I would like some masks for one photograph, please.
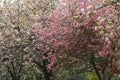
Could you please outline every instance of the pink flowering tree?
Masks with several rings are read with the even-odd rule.
[[[119,69],[118,65],[118,61],[116,64],[115,60],[119,61],[119,60],[116,55],[119,55],[120,42],[119,37],[120,39],[119,29],[120,31],[119,18],[119,11],[118,6],[116,6],[118,2],[114,1],[110,1],[106,2],[103,0],[75,0],[60,0],[60,4],[50,12],[50,14],[46,17],[47,19],[45,26],[36,24],[34,26],[34,31],[38,33],[39,38],[39,42],[38,44],[40,48],[44,52],[42,57],[47,63],[47,71],[50,72],[57,70],[58,70],[58,73],[62,70],[68,66],[66,65],[74,64],[71,66],[77,66],[77,67],[85,65],[84,69],[88,71],[88,69],[90,69],[94,72],[95,72],[99,80],[110,80]]]

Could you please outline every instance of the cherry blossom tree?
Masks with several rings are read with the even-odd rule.
[[[60,0],[60,3],[58,7],[54,8],[51,12],[46,18],[48,19],[45,26],[35,24],[34,27],[39,36],[39,41],[40,41],[39,45],[42,50],[43,47],[43,51],[48,53],[43,55],[43,59],[47,60],[48,61],[48,65],[47,67],[49,71],[54,71],[59,69],[59,71],[63,70],[63,69],[68,66],[66,65],[73,64],[72,66],[81,66],[86,64],[85,68],[83,69],[90,69],[94,72],[95,72],[99,80],[110,80],[117,72],[119,70],[117,64],[119,64],[115,62],[116,59],[119,54],[120,47],[119,40],[120,42],[119,36],[120,38],[119,29],[120,29],[119,20],[118,1],[114,1],[106,0],[108,1],[102,0]]]
[[[45,14],[49,13],[49,10],[54,6],[53,1],[53,0],[14,0],[3,0],[2,2],[1,0],[2,6],[0,6],[0,71],[3,79],[16,80],[22,80],[27,79],[30,75],[32,80],[34,77],[48,78],[45,76],[46,77],[42,77],[42,76],[47,74],[47,73],[45,74],[45,69],[46,63],[42,68],[42,70],[40,65],[43,64],[43,60],[40,57],[42,56],[41,51],[38,47],[36,43],[37,42],[38,44],[37,37],[35,37],[35,34],[32,27],[33,23],[37,23],[37,22],[42,20],[41,24],[43,24],[44,20],[42,18]],[[38,19],[37,17],[42,17],[40,18],[42,19]],[[36,75],[37,74],[39,75]]]

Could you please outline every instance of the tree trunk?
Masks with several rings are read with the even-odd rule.
[[[94,53],[92,53],[91,56],[91,63],[94,69],[97,76],[99,80],[102,80],[102,78],[97,68],[96,69],[95,60]]]

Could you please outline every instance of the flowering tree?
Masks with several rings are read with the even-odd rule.
[[[15,80],[19,80],[28,79],[28,77],[31,77],[32,80],[34,76],[36,77],[40,77],[43,78],[40,75],[44,75],[43,71],[43,67],[44,69],[46,65],[45,64],[42,68],[42,70],[40,65],[43,64],[43,60],[40,58],[42,55],[40,54],[41,52],[36,44],[37,40],[33,31],[32,24],[42,20],[39,19],[37,19],[37,17],[41,17],[45,14],[47,14],[52,7],[53,6],[52,1],[50,3],[50,0],[12,0],[2,0],[0,4],[2,3],[2,5],[0,5],[0,73],[1,71],[0,76],[1,77],[4,79]],[[42,18],[43,22],[44,20]],[[36,74],[37,74],[39,75],[35,75]],[[37,57],[38,55],[39,57]],[[37,72],[36,70],[37,68]],[[30,70],[27,70],[28,69]]]
[[[46,25],[45,26],[41,25],[34,25],[35,30],[38,34],[40,43],[38,44],[43,51],[47,53],[43,54],[43,59],[47,60],[48,64],[47,68],[49,71],[53,71],[57,69],[62,70],[66,65],[70,64],[74,64],[71,66],[77,66],[86,65],[84,69],[90,69],[94,72],[95,72],[99,80],[110,80],[114,75],[118,69],[117,63],[115,61],[116,57],[119,53],[120,44],[119,43],[119,39],[120,35],[118,31],[119,31],[120,27],[119,24],[118,5],[116,8],[117,3],[120,3],[116,1],[92,0],[60,0],[60,5],[59,5],[51,11],[51,12],[47,17],[48,21],[45,21]],[[90,65],[88,67],[87,63],[88,64]]]

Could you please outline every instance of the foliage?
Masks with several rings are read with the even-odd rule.
[[[87,72],[86,75],[88,79],[89,80],[99,80],[95,73],[96,72]]]
[[[57,77],[53,80],[90,80],[88,79],[87,79],[86,75],[84,73],[78,74],[72,74],[68,71],[66,71],[64,70],[61,74],[61,76],[59,77]]]

